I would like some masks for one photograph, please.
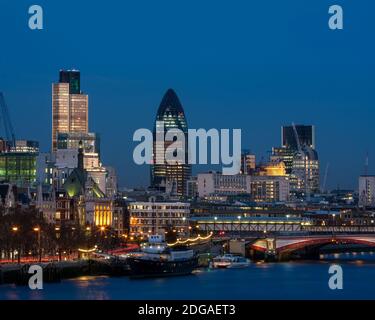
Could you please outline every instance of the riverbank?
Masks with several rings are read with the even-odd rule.
[[[129,269],[125,261],[120,259],[93,259],[89,260],[66,261],[51,263],[36,263],[32,265],[40,265],[43,269],[43,281],[46,283],[50,283],[59,282],[65,279],[70,279],[85,276],[95,276],[99,275],[106,276],[121,276],[128,275]],[[31,264],[11,264],[7,265],[0,265],[0,285],[6,284],[27,285],[30,275],[28,272]]]

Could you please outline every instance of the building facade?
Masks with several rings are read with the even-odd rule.
[[[256,156],[253,154],[248,150],[242,150],[241,157],[241,166],[240,173],[243,174],[248,174],[250,175],[255,171],[256,167]]]
[[[138,236],[145,234],[159,234],[164,235],[164,233],[172,229],[179,235],[186,235],[189,231],[190,203],[180,202],[154,202],[151,200],[148,202],[131,202],[128,207],[130,223],[130,234]]]
[[[281,141],[283,148],[288,148],[294,150],[298,150],[298,142],[302,146],[307,146],[313,149],[317,148],[316,147],[315,142],[315,127],[311,125],[297,125],[293,126],[283,126],[281,130],[282,141]],[[296,131],[299,139],[299,142],[296,141]]]
[[[158,110],[154,130],[153,161],[151,168],[151,187],[163,191],[174,193],[179,196],[184,196],[186,191],[186,182],[191,178],[191,165],[188,164],[188,127],[187,122],[183,108],[174,90],[169,89],[164,96]],[[183,161],[178,161],[172,164],[167,162],[165,158],[165,152],[173,142],[157,141],[157,137],[160,136],[165,137],[166,132],[172,129],[178,129],[182,131],[185,137],[185,144],[186,148],[183,148],[184,157]],[[163,127],[158,126],[163,121]],[[178,146],[178,148],[182,147],[184,146]]]
[[[284,176],[253,176],[251,182],[251,191],[252,199],[257,202],[285,202],[289,200],[290,186],[288,177]]]
[[[294,125],[292,126],[286,126],[282,127],[281,132],[282,147],[277,147],[272,149],[271,161],[282,161],[285,165],[285,170],[290,182],[290,190],[292,198],[309,198],[311,194],[320,193],[320,164],[318,154],[316,150],[315,131],[315,127],[310,125]]]
[[[17,140],[14,147],[0,151],[0,182],[7,182],[16,184],[18,186],[33,186],[37,180],[37,158],[39,154],[39,143],[34,141]]]
[[[375,207],[375,176],[371,175],[364,175],[359,177],[359,205],[365,207],[369,206],[370,207]]]
[[[216,195],[226,195],[251,194],[251,176],[247,175],[224,175],[220,173],[215,172],[206,173],[198,174],[198,195],[202,198],[211,196]]]
[[[60,79],[59,83],[54,83],[52,86],[52,149],[54,152],[57,148],[57,138],[59,133],[88,133],[88,96],[81,93],[80,86],[80,75],[79,71],[72,70],[74,71],[60,71]]]

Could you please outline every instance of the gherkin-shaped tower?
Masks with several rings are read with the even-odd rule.
[[[157,113],[153,131],[154,137],[154,146],[153,163],[151,167],[151,186],[156,189],[172,193],[181,196],[185,196],[186,184],[191,176],[191,165],[188,164],[188,125],[182,105],[174,90],[170,88],[165,94],[161,102]],[[169,164],[166,162],[164,157],[165,151],[172,142],[165,142],[164,144],[156,143],[157,132],[164,130],[164,134],[171,129],[179,129],[184,133],[185,137],[185,161],[173,164]],[[164,129],[157,126],[158,122],[164,122]],[[158,150],[159,147],[163,150]]]

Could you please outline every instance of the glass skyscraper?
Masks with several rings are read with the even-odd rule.
[[[52,150],[56,152],[57,146],[57,137],[59,133],[88,133],[88,96],[81,93],[80,86],[80,75],[79,71],[72,70],[74,71],[60,71],[60,79],[59,83],[54,83],[52,87]]]
[[[16,145],[9,150],[4,149],[0,151],[0,182],[13,183],[20,187],[31,186],[36,182],[36,175],[37,169],[36,164],[36,160],[39,153],[39,143],[35,141],[18,140],[20,141],[16,141]]]
[[[173,193],[179,196],[184,196],[185,194],[187,182],[191,176],[191,165],[188,164],[188,127],[187,122],[183,108],[174,90],[169,89],[164,96],[158,109],[154,126],[154,147],[153,162],[151,168],[151,187],[163,191]],[[185,144],[184,153],[185,157],[184,161],[178,161],[174,164],[168,164],[165,159],[165,151],[173,142],[156,143],[156,138],[157,134],[161,134],[165,135],[170,129],[179,129],[184,133],[185,139]],[[159,122],[164,122],[164,128],[157,125]]]
[[[282,126],[282,147],[289,148],[293,150],[298,150],[298,144],[297,144],[295,131],[297,132],[299,139],[300,145],[309,147],[315,150],[315,127],[311,125],[296,125],[294,130],[294,126]]]
[[[80,88],[80,71],[76,70],[72,70],[64,71],[66,70],[61,70],[59,76],[59,83],[68,83],[69,85],[69,93],[72,94],[79,94],[81,93]]]

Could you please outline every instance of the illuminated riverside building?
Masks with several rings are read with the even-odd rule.
[[[72,132],[79,133],[88,133],[88,96],[81,93],[80,88],[80,75],[79,71],[71,70],[73,71],[60,71],[60,79],[59,83],[54,83],[52,86],[52,149],[54,152],[57,148],[57,137],[59,133],[68,133]]]
[[[183,108],[174,90],[169,89],[164,96],[157,112],[157,114],[154,129],[154,147],[153,162],[151,166],[151,187],[155,189],[171,193],[180,196],[184,196],[186,191],[186,182],[191,178],[191,165],[188,164],[188,138],[188,126]],[[158,133],[164,135],[169,129],[178,129],[185,133],[185,159],[184,163],[177,162],[174,164],[168,164],[165,159],[165,150],[174,142],[156,142],[156,137]],[[158,122],[164,122],[164,129],[158,126]]]
[[[180,202],[154,202],[152,196],[149,202],[131,202],[128,207],[130,223],[130,234],[138,236],[152,234],[160,234],[162,235],[170,229],[175,230],[176,234],[181,235],[186,235],[189,231],[190,203]]]

